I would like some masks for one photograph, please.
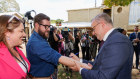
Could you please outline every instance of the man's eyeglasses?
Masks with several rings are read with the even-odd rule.
[[[45,29],[47,29],[53,27],[52,25],[48,25],[38,24],[45,27]]]
[[[95,27],[99,24],[101,23],[99,23],[94,26],[93,27],[93,31],[95,31]]]

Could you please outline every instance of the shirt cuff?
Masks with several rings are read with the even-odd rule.
[[[81,70],[84,68],[80,68],[79,74],[80,73],[81,75]]]
[[[81,58],[80,60],[81,64],[83,61]]]

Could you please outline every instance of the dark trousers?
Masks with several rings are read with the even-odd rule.
[[[89,47],[86,47],[86,60],[90,60],[91,55],[89,53]]]
[[[86,55],[86,52],[85,54],[86,50],[86,47],[82,47],[82,59],[85,59]]]
[[[96,43],[91,43],[90,48],[91,59],[95,59],[97,50],[97,44],[99,43],[94,42]]]
[[[136,57],[136,67],[138,70],[139,62],[139,50],[138,46],[134,46],[134,49]]]
[[[74,50],[74,54],[76,54],[79,58],[79,47],[76,47],[75,45]]]

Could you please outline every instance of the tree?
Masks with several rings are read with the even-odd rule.
[[[104,4],[110,8],[113,6],[120,6],[118,5],[123,6],[127,6],[134,0],[104,0]]]
[[[0,0],[0,12],[14,12],[12,11],[16,12],[19,12],[20,10],[18,3],[14,0]]]
[[[61,26],[61,23],[65,20],[59,19],[57,19],[56,22],[56,26]]]

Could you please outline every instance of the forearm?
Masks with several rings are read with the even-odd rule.
[[[57,41],[58,41],[58,39],[55,33],[53,33],[54,40]]]
[[[82,63],[71,58],[69,58],[65,56],[61,56],[59,59],[59,63],[60,63],[67,66],[72,67],[73,67],[77,64],[76,63],[80,65],[80,67],[85,68],[89,68],[87,64],[83,63]]]
[[[69,58],[65,56],[61,56],[59,59],[59,63],[60,63],[67,66],[71,67],[75,65],[74,60],[71,58]]]
[[[69,36],[72,41],[75,42],[75,38],[72,36],[73,35],[69,33]]]

